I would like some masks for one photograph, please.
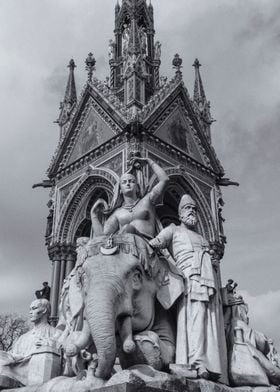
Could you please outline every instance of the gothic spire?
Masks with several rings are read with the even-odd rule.
[[[76,85],[75,84],[74,70],[76,66],[74,61],[75,60],[71,59],[68,65],[69,70],[69,74],[66,88],[65,92],[64,99],[60,104],[60,112],[58,120],[56,122],[59,124],[60,128],[60,137],[62,137],[63,136],[65,132],[65,128],[69,120],[71,113],[73,110],[77,101]]]
[[[196,58],[193,65],[195,69],[195,77],[194,92],[193,99],[199,106],[199,103],[203,103],[207,101],[200,73],[200,68],[201,64],[200,64],[198,59]]]
[[[115,7],[115,13],[117,16],[118,12],[119,14],[120,8],[119,0],[117,0]]]
[[[76,66],[74,61],[75,60],[71,59],[68,66],[69,70],[69,75],[66,89],[63,103],[67,104],[71,107],[77,100],[76,86],[75,83],[74,70]]]
[[[133,55],[138,55],[141,51],[141,45],[139,31],[136,20],[132,18],[131,23],[130,32],[129,36],[128,47],[128,54]]]
[[[195,59],[193,66],[194,66],[195,70],[195,78],[194,89],[193,100],[197,106],[198,110],[199,110],[202,121],[203,121],[205,133],[207,138],[210,143],[211,141],[211,132],[210,127],[214,120],[213,119],[211,115],[210,108],[210,102],[207,100],[200,73],[200,69],[201,65],[198,59]]]
[[[115,7],[115,26],[114,33],[115,37],[109,41],[110,88],[119,98],[122,102],[126,102],[127,95],[126,87],[134,85],[135,91],[137,87],[138,96],[142,98],[137,100],[141,105],[145,104],[155,91],[159,89],[159,75],[161,48],[159,42],[154,43],[154,22],[153,9],[151,3],[146,0],[122,0],[121,4],[118,1]],[[134,81],[127,81],[133,75]]]

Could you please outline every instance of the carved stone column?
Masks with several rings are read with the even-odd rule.
[[[71,247],[69,247],[69,250],[67,256],[67,261],[66,266],[65,277],[67,277],[74,267],[75,265],[76,257],[76,253],[75,248]]]
[[[64,280],[68,275],[73,268],[75,264],[76,256],[75,245],[71,243],[57,243],[50,246],[48,250],[49,256],[52,261],[53,266],[51,288],[51,321],[52,325],[56,324],[58,317],[58,308],[59,300],[61,289],[63,285]]]
[[[57,320],[58,300],[59,293],[60,289],[59,284],[60,286],[61,264],[61,257],[60,246],[59,244],[55,244],[51,246],[50,246],[48,250],[49,256],[52,261],[53,265],[52,279],[51,286],[51,296],[50,300],[51,304],[51,322],[54,326],[55,325]]]
[[[60,292],[63,285],[63,284],[65,277],[66,262],[66,258],[65,255],[62,255],[61,264],[60,262],[61,266],[60,274],[59,285],[59,292]]]

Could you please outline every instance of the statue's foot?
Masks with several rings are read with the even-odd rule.
[[[206,379],[206,380],[210,379],[210,373],[208,372],[206,368],[202,367],[201,367],[197,369],[197,374],[198,378]]]
[[[136,345],[132,339],[127,338],[124,342],[123,345],[123,351],[128,354],[133,353],[135,351],[136,347]]]
[[[183,377],[189,379],[197,379],[198,375],[197,374],[197,370],[191,369],[191,367],[185,364],[178,364],[170,363],[169,366],[170,373],[179,377]]]

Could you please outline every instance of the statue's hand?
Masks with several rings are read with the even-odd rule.
[[[36,348],[40,348],[41,347],[44,345],[43,340],[42,338],[39,338],[35,343]]]
[[[94,204],[92,208],[91,209],[91,216],[99,213],[105,211],[103,210],[108,208],[108,206],[104,199],[98,199]]]
[[[130,159],[128,164],[131,168],[140,169],[141,169],[143,165],[147,163],[147,158],[135,157],[134,155],[134,157]]]
[[[149,241],[149,245],[154,248],[156,249],[160,249],[162,244],[161,243],[160,239],[156,237],[154,238],[153,239]]]
[[[39,348],[43,346],[54,346],[55,344],[54,340],[53,339],[45,338],[38,338],[38,339],[35,343],[36,348]]]

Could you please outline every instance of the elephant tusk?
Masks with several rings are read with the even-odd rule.
[[[112,236],[112,233],[107,240],[105,245],[100,247],[100,250],[103,255],[112,255],[116,253],[119,248],[119,246],[114,246],[113,234]]]
[[[118,251],[119,247],[117,246],[110,248],[106,248],[101,246],[100,249],[101,253],[104,255],[112,255],[116,253]]]

